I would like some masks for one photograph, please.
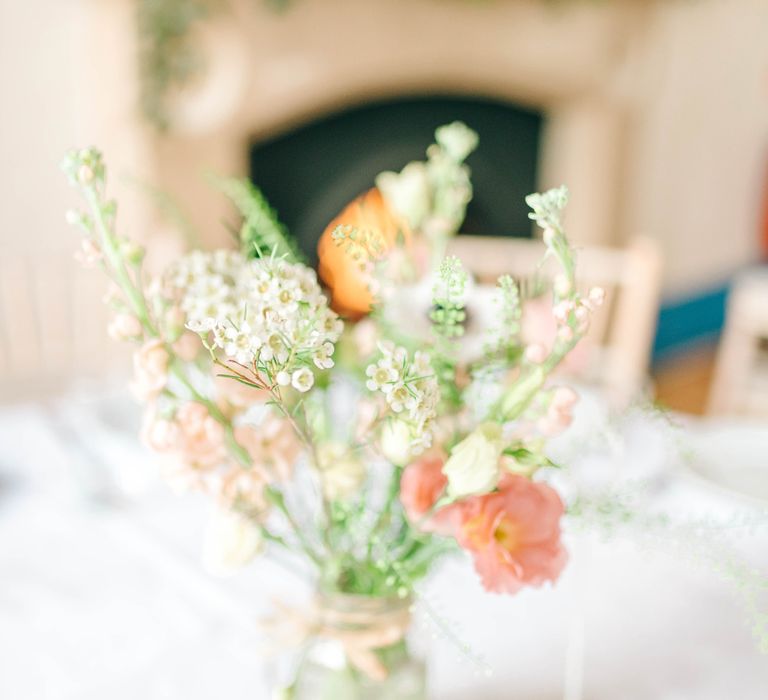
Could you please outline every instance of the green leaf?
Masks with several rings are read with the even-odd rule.
[[[276,213],[270,206],[260,189],[246,179],[212,177],[213,184],[231,200],[243,217],[243,223],[240,232],[240,241],[244,254],[253,257],[267,257],[273,255],[286,258],[290,263],[305,262],[305,260],[295,240],[278,218]]]
[[[546,467],[557,468],[561,468],[561,466],[554,462],[544,455],[524,447],[519,447],[515,448],[508,448],[504,450],[504,454],[515,459],[515,461],[524,466]]]

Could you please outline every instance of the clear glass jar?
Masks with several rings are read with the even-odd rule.
[[[426,668],[424,663],[412,656],[405,636],[409,627],[412,598],[385,598],[343,594],[320,594],[317,599],[318,618],[317,633],[308,643],[303,653],[289,697],[295,700],[426,700]]]

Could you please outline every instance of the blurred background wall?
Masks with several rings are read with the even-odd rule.
[[[103,313],[87,272],[73,271],[77,338],[70,339],[61,307],[62,285],[55,281],[77,240],[64,223],[63,213],[74,200],[56,165],[67,146],[96,142],[108,155],[124,228],[171,254],[173,222],[159,213],[134,180],[150,183],[170,193],[197,223],[205,239],[214,244],[227,239],[219,224],[229,211],[200,175],[206,170],[247,175],[251,146],[327,115],[383,98],[429,94],[489,97],[543,112],[544,124],[538,173],[540,187],[567,182],[574,193],[569,222],[576,241],[620,244],[639,233],[659,242],[665,261],[664,298],[657,349],[658,356],[718,333],[728,282],[737,270],[760,258],[760,225],[768,181],[768,4],[763,0],[580,1],[551,3],[528,0],[410,0],[296,0],[279,13],[257,0],[233,0],[191,31],[205,66],[185,88],[170,90],[171,131],[159,132],[140,115],[135,0],[0,0],[0,82],[3,98],[0,177],[4,355],[0,361],[6,375],[26,376],[41,364],[79,362],[89,367],[104,360]],[[48,290],[33,303],[35,316],[59,317],[57,340],[35,353],[21,289],[30,276],[19,262],[40,268],[35,282]]]

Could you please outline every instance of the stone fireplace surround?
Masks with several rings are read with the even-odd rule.
[[[136,110],[137,81],[131,0],[92,1],[87,19],[89,49],[101,58],[88,64],[85,85],[94,85],[88,115],[96,142],[102,144],[115,173],[129,173],[171,193],[203,232],[206,245],[222,244],[228,237],[220,221],[231,214],[226,201],[211,191],[202,174],[207,170],[232,175],[247,175],[249,147],[255,142],[342,109],[380,99],[425,94],[482,96],[542,110],[545,122],[539,168],[540,188],[567,183],[573,195],[567,218],[571,236],[576,243],[621,243],[616,233],[625,149],[625,105],[617,88],[626,72],[630,28],[636,33],[643,9],[631,2],[552,4],[535,0],[365,0],[295,0],[288,11],[276,14],[254,0],[231,0],[229,8],[199,28],[196,38],[208,67],[195,83],[172,97],[173,130],[161,135],[143,121]],[[156,213],[119,182],[115,194],[130,201],[122,224],[135,232],[163,229]]]

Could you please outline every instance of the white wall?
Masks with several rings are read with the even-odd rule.
[[[76,0],[0,0],[0,93],[2,101],[0,139],[0,243],[14,250],[36,248],[71,248],[76,239],[64,225],[63,212],[72,201],[66,184],[58,168],[58,163],[66,149],[79,140],[77,112],[75,61],[72,48],[76,39],[79,4]]]
[[[81,72],[84,5],[93,0],[0,0],[0,400],[14,395],[34,393],[67,380],[72,370],[87,373],[103,368],[115,353],[105,338],[106,311],[101,301],[105,286],[100,272],[80,270],[73,258],[80,236],[64,222],[65,211],[79,202],[58,167],[66,149],[89,141]]]
[[[768,183],[768,2],[764,0],[681,0],[658,3],[643,46],[641,62],[631,74],[633,83],[622,87],[631,97],[633,89],[638,92],[637,111],[632,115],[627,204],[623,221],[624,230],[647,233],[659,241],[665,256],[665,289],[669,297],[684,296],[718,283],[757,255],[759,218]]]

